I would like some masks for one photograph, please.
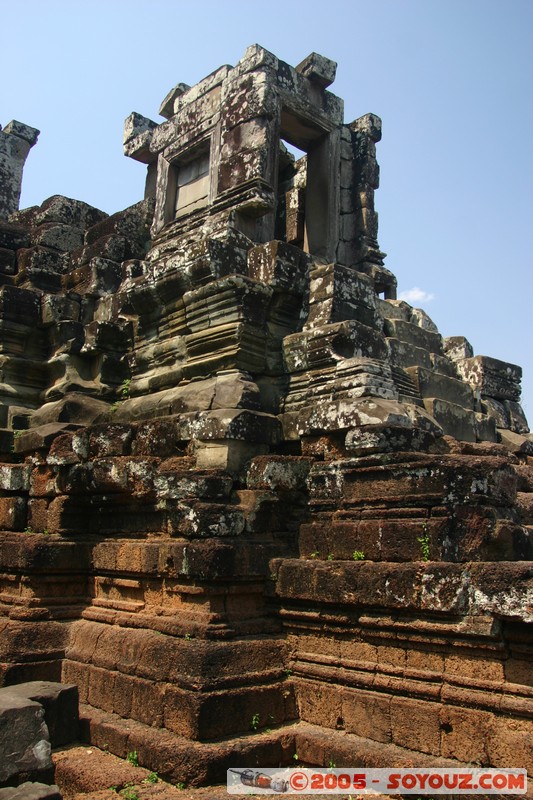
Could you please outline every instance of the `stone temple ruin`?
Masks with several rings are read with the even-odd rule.
[[[374,194],[380,180],[376,152],[382,121],[372,113],[345,124],[342,101],[326,88],[335,80],[335,62],[313,53],[295,69],[255,44],[234,67],[223,66],[192,88],[179,83],[160,105],[161,124],[133,112],[125,122],[124,153],[147,166],[145,198],[112,217],[80,201],[54,195],[38,207],[17,211],[23,163],[39,132],[15,121],[0,131],[0,425],[0,674],[4,687],[28,681],[60,681],[78,686],[83,740],[121,756],[135,749],[141,764],[191,786],[224,781],[227,767],[305,763],[367,766],[476,764],[532,769],[531,538],[533,519],[533,441],[519,403],[521,368],[474,353],[464,336],[442,337],[425,312],[396,299],[396,280],[379,249]],[[297,161],[285,142],[306,153]]]

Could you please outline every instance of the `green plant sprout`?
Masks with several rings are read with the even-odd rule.
[[[139,800],[139,794],[135,789],[131,788],[125,788],[120,792],[120,796],[125,800]]]
[[[120,390],[120,395],[122,400],[125,400],[129,398],[130,394],[130,389],[131,379],[125,379],[121,385]]]
[[[428,561],[430,556],[430,538],[428,530],[427,522],[424,522],[422,526],[422,535],[416,539],[419,543],[423,562],[424,561]]]
[[[353,560],[358,561],[366,560],[365,559],[365,555],[364,551],[354,550],[352,554]]]

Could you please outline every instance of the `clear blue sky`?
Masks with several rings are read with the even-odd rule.
[[[371,111],[383,118],[383,140],[378,146],[382,183],[375,200],[380,216],[380,245],[389,254],[385,264],[397,275],[400,291],[420,290],[428,299],[417,302],[431,315],[443,335],[466,335],[477,354],[489,355],[524,366],[523,403],[533,425],[532,290],[533,230],[533,0],[267,0],[106,0],[27,0],[20,4],[4,2],[1,9],[3,78],[0,94],[1,125],[14,118],[41,129],[40,140],[28,157],[21,205],[39,204],[48,196],[58,193],[84,200],[112,213],[142,198],[145,167],[122,156],[122,124],[132,109],[158,121],[159,102],[177,81],[193,84],[223,63],[236,64],[249,44],[258,42],[293,66],[314,50],[338,62],[337,78],[330,90],[344,98],[346,122]]]

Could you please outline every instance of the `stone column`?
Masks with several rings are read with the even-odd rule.
[[[7,219],[10,214],[18,210],[21,190],[23,168],[28,154],[31,148],[36,142],[39,134],[38,130],[14,120],[7,124],[3,130],[0,129],[0,219]]]

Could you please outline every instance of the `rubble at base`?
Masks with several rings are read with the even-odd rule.
[[[374,194],[380,182],[376,154],[382,123],[373,113],[345,125],[342,101],[327,89],[335,77],[335,63],[313,53],[295,69],[254,44],[235,67],[223,66],[192,88],[180,83],[164,99],[159,124],[135,112],[125,121],[124,153],[148,166],[145,199],[111,217],[77,200],[54,195],[38,207],[17,211],[23,161],[12,140],[26,141],[24,159],[38,132],[13,121],[0,132],[0,175],[9,190],[0,194],[0,678],[7,688],[26,681],[60,681],[77,686],[82,707],[82,738],[120,757],[135,750],[142,766],[190,786],[222,782],[227,767],[293,765],[295,752],[304,763],[376,767],[462,763],[533,769],[531,668],[533,485],[533,440],[520,404],[520,367],[480,355],[463,336],[442,337],[427,313],[396,299],[396,280],[379,249]],[[296,162],[285,142],[307,153]]]

